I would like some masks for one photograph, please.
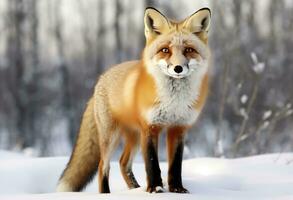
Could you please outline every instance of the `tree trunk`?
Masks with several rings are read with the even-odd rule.
[[[10,87],[9,89],[12,94],[15,106],[16,112],[15,125],[16,123],[16,134],[13,134],[11,141],[17,141],[17,145],[22,148],[24,144],[23,136],[27,134],[28,130],[26,121],[27,117],[28,109],[27,105],[28,99],[26,88],[26,84],[24,76],[24,67],[23,43],[24,31],[23,29],[25,16],[24,9],[24,2],[21,0],[11,0],[7,1],[8,5],[7,13],[8,17],[7,20],[8,33],[6,54],[8,63],[7,64],[10,69],[10,83],[7,85]]]
[[[122,12],[123,7],[122,9],[121,1],[120,0],[116,0],[115,3],[115,10],[116,8],[115,15],[115,21],[114,25],[115,33],[116,45],[115,54],[116,58],[116,62],[119,63],[122,61],[122,52],[123,52],[121,36],[120,21],[120,19]]]
[[[105,50],[104,43],[105,36],[104,38],[105,31],[105,27],[104,20],[105,12],[104,14],[105,5],[103,0],[99,0],[98,3],[97,8],[98,12],[97,19],[98,23],[97,24],[96,45],[96,74],[98,75],[102,73],[104,66],[104,53],[103,51]]]
[[[34,146],[37,137],[37,133],[41,136],[41,128],[40,124],[42,124],[38,121],[41,111],[41,104],[40,83],[39,55],[38,24],[38,15],[37,10],[38,0],[31,0],[26,2],[28,5],[27,19],[30,26],[28,30],[29,44],[30,42],[29,49],[29,53],[28,57],[30,58],[29,66],[27,66],[26,72],[28,77],[27,90],[29,96],[28,107],[29,107],[28,112],[28,124],[30,132],[27,132],[24,138],[24,142],[25,146]]]

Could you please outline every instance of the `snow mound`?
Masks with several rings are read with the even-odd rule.
[[[6,151],[4,150],[0,150],[0,160],[5,159],[13,159],[18,158],[16,159],[24,158],[28,158],[28,156],[24,154],[20,153]]]
[[[267,155],[236,159],[197,158],[183,161],[183,181],[184,185],[190,192],[190,194],[176,194],[167,192],[160,194],[150,194],[145,192],[146,183],[145,179],[144,164],[137,162],[133,165],[134,172],[142,188],[128,190],[120,174],[119,164],[116,162],[111,162],[110,182],[111,194],[98,194],[97,189],[98,188],[96,179],[88,186],[85,192],[81,193],[54,193],[58,179],[69,158],[60,157],[48,158],[30,158],[22,159],[17,156],[7,159],[9,154],[1,152],[0,157],[0,199],[10,200],[27,199],[36,200],[55,199],[59,200],[70,199],[81,199],[85,200],[108,199],[112,200],[161,199],[171,200],[174,199],[187,200],[195,199],[199,200],[226,199],[248,199],[253,200],[266,199],[276,199],[286,200],[293,199],[293,153],[287,153]],[[161,163],[162,175],[166,189],[167,167],[167,163]]]

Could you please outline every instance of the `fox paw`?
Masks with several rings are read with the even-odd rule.
[[[169,189],[170,192],[177,193],[189,193],[189,191],[183,187],[182,186],[180,187],[174,187],[170,186]]]
[[[164,192],[164,188],[161,186],[150,186],[147,188],[147,192],[152,193],[163,193]]]

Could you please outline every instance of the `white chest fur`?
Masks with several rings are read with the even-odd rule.
[[[200,88],[204,73],[193,72],[190,76],[180,79],[172,78],[162,74],[162,75],[156,77],[157,88],[158,96],[158,104],[154,107],[148,110],[146,118],[150,124],[177,125],[190,125],[194,123],[199,115],[199,111],[195,110],[193,106],[197,100],[200,94]]]

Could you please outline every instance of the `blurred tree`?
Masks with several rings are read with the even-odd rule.
[[[122,60],[123,50],[121,36],[122,38],[121,25],[121,20],[123,12],[123,7],[121,3],[121,0],[115,0],[115,19],[114,23],[115,39],[115,45],[116,43],[115,51],[116,63],[120,63]]]
[[[105,19],[104,21],[105,13],[105,5],[104,0],[98,0],[97,7],[98,14],[97,17],[97,22],[96,35],[96,74],[101,74],[104,68],[105,68],[104,63],[105,65],[104,58],[104,48],[102,48],[106,46],[105,43]]]
[[[7,64],[10,68],[9,81],[9,85],[8,83],[9,90],[12,94],[16,111],[16,115],[15,122],[16,127],[15,134],[10,136],[12,140],[15,144],[15,142],[22,147],[26,146],[25,141],[26,136],[30,130],[28,124],[28,103],[29,99],[27,92],[27,83],[25,79],[25,66],[24,43],[24,25],[25,21],[24,2],[21,0],[12,0],[7,2],[7,19],[6,24],[9,34],[7,40],[6,54],[7,60]]]
[[[61,6],[63,2],[62,0],[58,0],[60,1],[57,3],[53,4],[54,8],[54,25],[53,31],[56,42],[57,48],[57,55],[59,56],[57,64],[58,73],[60,74],[61,80],[60,84],[61,102],[61,109],[62,107],[64,117],[67,119],[68,137],[69,140],[73,145],[75,141],[76,131],[78,127],[74,115],[74,108],[72,105],[72,97],[70,91],[70,78],[68,66],[66,62],[65,56],[64,45],[64,41],[63,37],[62,28],[64,27],[63,20],[61,16]]]
[[[25,132],[25,137],[24,146],[29,147],[35,145],[37,137],[37,133],[41,135],[41,123],[38,119],[38,115],[40,114],[41,110],[41,96],[43,95],[41,91],[40,75],[39,50],[39,37],[38,33],[39,29],[38,12],[38,0],[29,0],[25,2],[27,7],[27,19],[29,26],[27,29],[28,35],[28,55],[25,57],[30,61],[26,64],[28,69],[26,71],[28,74],[27,83],[27,87],[29,99],[27,103],[28,111],[28,123],[29,128],[27,132]]]

